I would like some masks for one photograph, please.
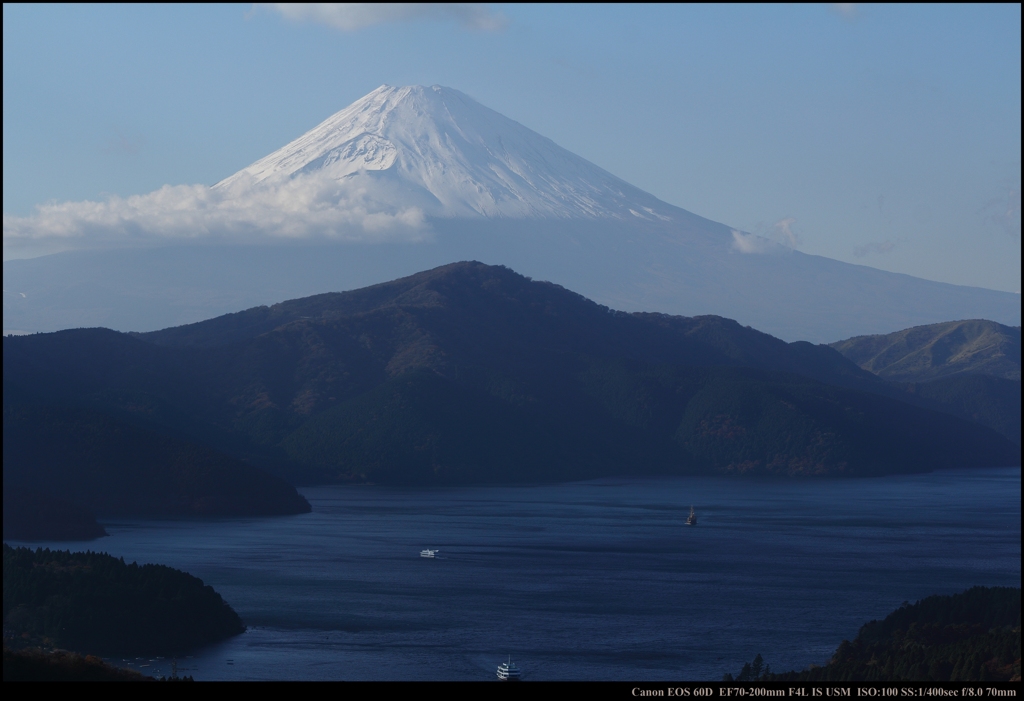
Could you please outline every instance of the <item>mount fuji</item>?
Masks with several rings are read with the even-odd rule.
[[[628,221],[636,219],[670,221],[669,210],[675,209],[510,119],[483,106],[457,90],[439,86],[394,88],[385,84],[289,144],[213,186],[221,190],[280,182],[310,175],[327,176],[349,190],[365,191],[375,206],[392,212],[415,206],[433,217],[542,218],[598,218]]]
[[[450,87],[380,87],[293,141],[200,193],[203,202],[217,202],[201,237],[187,244],[71,251],[4,263],[4,329],[41,332],[88,325],[140,332],[188,323],[245,308],[318,293],[353,289],[460,260],[475,259],[555,282],[614,309],[687,315],[718,314],[785,339],[823,342],[957,319],[982,318],[1013,326],[1020,324],[1020,295],[940,283],[810,255],[706,219],[658,199]],[[146,231],[149,219],[131,229]]]

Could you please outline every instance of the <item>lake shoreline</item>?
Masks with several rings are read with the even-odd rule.
[[[342,486],[300,488],[314,508],[310,514],[264,519],[146,521],[121,519],[102,522],[110,534],[97,548],[133,560],[164,563],[204,578],[237,610],[250,629],[239,637],[195,653],[185,666],[196,679],[489,680],[496,664],[511,653],[535,679],[719,679],[762,651],[773,650],[773,669],[800,669],[826,661],[841,639],[851,639],[866,621],[885,616],[905,600],[955,593],[975,585],[1020,586],[1020,468],[989,468],[849,480],[807,481],[748,480],[725,477],[608,479],[559,484],[412,489]],[[692,502],[700,520],[696,528],[683,525]],[[440,549],[436,561],[418,557],[426,547]]]

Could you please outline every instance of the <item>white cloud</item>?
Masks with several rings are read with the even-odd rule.
[[[796,218],[789,217],[776,222],[772,227],[770,233],[766,232],[762,235],[743,232],[735,230],[731,231],[733,238],[732,248],[740,253],[751,254],[783,253],[795,249],[801,242],[799,235],[792,230],[792,225],[796,223]],[[768,228],[761,224],[762,229]]]
[[[732,230],[733,241],[732,248],[740,253],[749,254],[764,254],[778,251],[780,247],[774,242],[764,237],[753,234]]]
[[[775,223],[773,239],[781,244],[794,249],[801,243],[801,239],[790,227],[798,221],[794,218],[790,217],[781,220]]]
[[[344,187],[340,182],[320,174],[310,174],[275,184],[238,183],[230,188],[211,188],[204,185],[165,186],[151,193],[124,198],[112,196],[103,201],[51,203],[37,206],[35,214],[25,217],[3,215],[3,245],[5,258],[22,250],[59,250],[99,246],[145,244],[163,241],[209,239],[253,242],[271,240],[325,239],[355,241],[422,240],[429,232],[423,211],[416,207],[396,209],[371,201],[363,190]]]
[[[310,21],[348,32],[356,31],[371,26],[380,24],[424,19],[439,20],[452,19],[470,29],[484,31],[502,30],[508,22],[503,15],[494,13],[484,4],[472,3],[327,3],[322,4],[306,3],[287,4],[283,3],[259,4],[278,12],[288,19],[295,21]]]

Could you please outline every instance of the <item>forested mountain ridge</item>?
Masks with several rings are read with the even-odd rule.
[[[689,318],[611,311],[559,286],[530,280],[505,268],[460,262],[355,292],[319,295],[149,334],[133,335],[89,329],[4,339],[4,381],[31,390],[38,403],[86,407],[121,421],[205,443],[297,482],[351,481],[413,484],[575,479],[612,474],[685,474],[715,472],[793,475],[860,475],[961,466],[1019,464],[1019,449],[986,428],[889,398],[890,386],[827,347],[785,342],[718,316]]]
[[[155,345],[169,347],[217,347],[250,340],[294,323],[310,329],[342,323],[360,334],[375,330],[384,319],[391,319],[390,343],[372,350],[384,364],[400,370],[403,360],[383,355],[390,350],[402,353],[425,351],[443,341],[447,350],[458,344],[469,354],[510,350],[508,345],[531,354],[569,351],[630,358],[649,363],[684,363],[688,365],[729,365],[795,372],[814,378],[856,386],[878,385],[876,378],[827,348],[803,342],[789,343],[719,316],[680,317],[662,314],[616,312],[557,285],[528,279],[506,268],[473,262],[453,263],[393,281],[349,292],[324,294],[251,309],[184,326],[133,335]],[[407,359],[422,367],[425,361],[436,371],[444,367],[422,355]]]
[[[682,317],[659,314],[614,312],[551,283],[515,284],[529,281],[504,269],[506,292],[520,299],[544,297],[545,310],[561,309],[562,316],[590,320],[573,330],[576,350],[583,348],[605,355],[633,357],[648,362],[686,363],[693,365],[732,365],[790,372],[831,384],[888,396],[922,407],[948,413],[990,427],[1020,446],[1019,382],[963,376],[927,387],[888,382],[874,374],[871,367],[860,368],[841,355],[829,353],[826,347],[803,342],[786,343],[767,334],[718,316]],[[401,279],[345,293],[330,293],[242,311],[202,322],[137,335],[159,345],[182,347],[213,347],[248,340],[293,322],[318,325],[342,318],[377,313],[388,307],[412,309],[433,306],[442,308],[459,299],[458,278],[472,286],[474,277],[501,275],[501,269],[474,263],[461,263],[440,267]],[[958,322],[938,327],[1000,327],[992,322]],[[626,342],[618,347],[608,347],[608,338]],[[849,350],[843,342],[830,345],[840,351]],[[472,327],[472,312],[461,317]],[[577,333],[586,328],[598,334]],[[1016,365],[1019,377],[1019,341]]]
[[[885,335],[855,337],[829,345],[861,367],[892,383],[892,389],[901,388],[907,401],[933,407],[990,427],[1017,444],[1021,445],[1021,328],[1002,325],[991,321],[975,319],[915,327]]]
[[[890,381],[921,382],[963,374],[980,374],[1012,380],[1021,380],[1021,328],[1006,326],[992,321],[975,319],[919,326],[884,335],[860,336],[829,344],[861,367]]]

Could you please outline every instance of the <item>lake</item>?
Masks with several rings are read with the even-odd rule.
[[[903,602],[980,585],[1021,586],[1021,498],[1020,467],[848,480],[790,481],[713,478],[608,479],[567,484],[402,490],[373,487],[302,488],[314,512],[294,517],[208,521],[104,521],[110,536],[89,544],[50,543],[49,547],[102,550],[130,561],[162,563],[188,571],[216,588],[250,626],[248,632],[179,661],[179,671],[199,679],[488,680],[509,656],[522,668],[524,680],[717,680],[760,653],[776,672],[825,663],[842,639],[854,637],[862,623],[884,616]],[[156,675],[169,673],[168,660],[114,660]],[[695,527],[684,525],[692,503],[700,521]],[[427,547],[440,549],[434,560],[418,556]]]

